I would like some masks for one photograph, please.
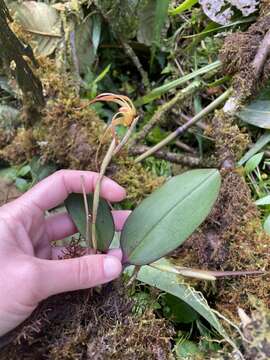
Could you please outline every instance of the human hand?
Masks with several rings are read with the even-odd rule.
[[[76,233],[76,229],[71,219],[67,213],[45,217],[44,212],[55,207],[63,202],[70,192],[81,193],[81,176],[84,176],[86,191],[92,192],[98,177],[97,173],[85,171],[60,170],[39,183],[26,193],[16,200],[0,207],[0,336],[13,329],[27,318],[37,306],[40,301],[52,295],[63,292],[88,288],[108,282],[120,275],[122,268],[121,261],[122,255],[120,249],[111,251],[106,255],[87,255],[76,258],[64,260],[57,260],[57,248],[51,247],[51,241],[59,240]],[[122,200],[125,196],[125,190],[113,181],[105,177],[102,181],[101,192],[102,197],[112,202]],[[117,231],[121,229],[129,213],[128,211],[115,211],[113,214]]]

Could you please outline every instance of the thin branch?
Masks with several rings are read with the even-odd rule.
[[[202,85],[201,82],[196,80],[197,81],[194,81],[189,85],[185,88],[180,91],[169,101],[158,108],[153,116],[142,129],[137,135],[135,139],[135,142],[145,139],[146,136],[151,130],[154,126],[158,125],[164,115],[174,106],[180,101],[184,100],[186,98],[190,95],[197,91]]]
[[[123,40],[120,34],[117,34],[117,36],[126,53],[130,58],[140,74],[142,78],[144,86],[148,89],[150,88],[150,83],[147,72],[144,70],[142,65],[138,57],[132,48],[128,43]]]
[[[183,142],[179,140],[176,140],[175,143],[176,146],[181,149],[194,155],[196,155],[196,150],[190,146]]]
[[[159,150],[153,154],[154,157],[165,160],[169,161],[169,162],[183,165],[191,167],[195,167],[201,164],[201,160],[198,157],[182,154]],[[150,150],[152,149],[144,145],[139,145],[137,146],[131,147],[129,150],[130,154],[135,155],[140,155],[145,153]]]
[[[198,113],[191,119],[186,123],[178,128],[163,140],[152,148],[151,148],[135,160],[136,163],[141,161],[143,160],[154,153],[162,148],[172,141],[185,131],[204,117],[214,110],[229,97],[232,91],[232,89],[230,88],[201,111]]]
[[[264,67],[266,61],[270,53],[270,30],[268,30],[265,36],[258,49],[255,57],[251,64],[254,72],[254,77],[251,82],[248,90],[252,90],[256,84],[259,78]],[[223,109],[225,113],[232,115],[236,113],[241,106],[243,102],[247,99],[247,94],[249,93],[245,87],[244,90],[233,94],[228,100],[225,104]]]
[[[262,71],[268,56],[269,56],[270,50],[270,31],[269,29],[259,47],[256,55],[252,63],[252,65],[254,69],[256,78],[258,78],[260,75]]]

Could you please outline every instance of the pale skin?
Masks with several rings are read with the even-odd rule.
[[[90,288],[110,281],[118,277],[122,270],[122,254],[120,249],[111,250],[108,254],[88,255],[76,258],[64,260],[57,259],[62,250],[52,246],[50,242],[61,239],[78,232],[68,214],[62,214],[45,216],[45,211],[53,208],[62,203],[70,192],[82,193],[81,176],[84,175],[86,192],[93,192],[98,177],[97,173],[85,171],[60,170],[39,183],[26,193],[16,200],[5,205],[0,208],[0,262],[1,266],[0,277],[0,336],[4,335],[27,319],[40,302],[52,295],[68,291]],[[121,201],[125,196],[125,190],[115,182],[105,177],[102,182],[101,191],[101,196],[111,202]],[[129,211],[114,211],[113,215],[117,231],[121,229],[129,214]]]

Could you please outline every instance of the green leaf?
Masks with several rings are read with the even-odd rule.
[[[181,85],[182,85],[190,80],[195,78],[199,76],[221,67],[221,62],[218,60],[214,62],[197,70],[196,70],[191,73],[181,77],[175,80],[168,82],[161,86],[154,89],[150,92],[144,96],[136,100],[135,103],[136,106],[140,106],[149,103],[154,100],[158,98],[162,95],[175,88]]]
[[[8,168],[4,168],[0,170],[0,178],[3,178],[7,180],[14,181],[16,180],[17,174],[17,170],[13,167],[6,167]]]
[[[37,157],[33,157],[30,163],[31,173],[33,180],[34,183],[36,183],[42,180],[53,173],[57,170],[57,166],[55,164],[51,163],[42,164],[41,160]]]
[[[19,177],[25,177],[29,174],[30,174],[31,169],[29,165],[25,165],[23,166],[18,170],[17,175]]]
[[[127,264],[141,265],[148,264],[162,257],[172,251],[183,243],[204,220],[209,213],[218,195],[221,180],[219,172],[214,169],[202,169],[189,171],[179,176],[175,176],[141,203],[133,212],[129,217],[122,232],[120,241]]]
[[[85,74],[89,69],[95,60],[95,50],[94,46],[91,46],[92,40],[92,18],[88,16],[82,23],[76,24],[75,29],[74,43],[75,47],[76,55],[78,63],[79,72]],[[70,34],[73,35],[73,33]]]
[[[173,9],[169,9],[169,15],[178,15],[185,11],[190,9],[193,6],[198,3],[198,0],[185,0],[185,1],[181,3],[178,7]]]
[[[31,1],[26,1],[21,3],[15,2],[10,5],[15,18],[27,32],[31,33],[31,44],[34,49],[35,54],[38,56],[48,56],[53,53],[62,37],[61,28],[61,20],[59,12],[51,6],[41,2]]]
[[[113,239],[115,231],[114,223],[109,205],[107,203],[104,199],[100,198],[99,207],[98,209],[96,226],[98,250],[104,252],[108,250]],[[72,193],[68,197],[65,201],[65,205],[77,228],[81,235],[85,238],[86,234],[86,217],[83,196],[82,194]],[[87,194],[88,205],[89,211],[93,208],[93,194]],[[89,235],[91,240],[91,220],[90,225]]]
[[[106,66],[104,70],[102,70],[100,74],[94,79],[93,84],[97,84],[99,82],[107,75],[110,70],[111,66],[111,64],[110,64]]]
[[[150,1],[146,3],[146,5],[140,10],[139,15],[139,25],[137,34],[137,38],[138,42],[144,44],[148,46],[151,46],[153,41],[153,37],[154,31],[156,2],[154,1]]]
[[[156,49],[160,46],[161,42],[161,33],[164,25],[168,16],[168,8],[170,1],[171,0],[158,0],[154,1],[156,4],[155,15],[154,26],[153,41],[151,51],[151,64],[153,64],[154,56],[155,58]]]
[[[241,111],[237,114],[238,116],[241,120],[250,124],[261,128],[270,129],[270,104],[269,100],[256,100],[252,102]]]
[[[198,313],[185,302],[175,296],[170,294],[165,294],[167,295],[163,298],[165,302],[165,306],[164,311],[166,317],[175,322],[182,323],[190,323],[198,319],[199,317]]]
[[[270,132],[268,131],[266,131],[257,141],[247,153],[239,160],[238,165],[239,166],[241,166],[254,155],[259,151],[266,145],[270,142]]]
[[[168,12],[169,0],[149,0],[144,7],[142,7],[139,13],[139,27],[137,33],[137,38],[139,42],[151,47],[151,65],[155,55],[156,49],[160,46],[161,40],[161,33],[165,23],[168,16]]]
[[[256,168],[260,163],[264,155],[264,152],[261,152],[253,156],[246,162],[245,169],[246,174],[248,174],[256,169]]]
[[[24,192],[28,190],[30,188],[31,184],[30,182],[23,178],[17,177],[15,181],[15,184],[18,190],[22,192]]]
[[[186,359],[188,360],[194,358],[199,355],[201,355],[197,344],[189,340],[184,340],[180,339],[176,344],[174,349],[177,357],[177,359],[182,360]]]
[[[263,226],[266,233],[270,235],[270,214],[266,219],[264,223],[264,226]]]
[[[142,266],[140,270],[137,275],[137,279],[142,282],[166,292],[173,295],[182,300],[198,313],[223,337],[228,341],[230,341],[228,338],[226,333],[212,309],[209,306],[207,302],[203,297],[201,293],[197,292],[192,288],[186,284],[184,282],[181,278],[175,274],[159,270],[150,266]],[[132,273],[132,267],[126,268],[126,272]],[[168,260],[162,259],[162,264]]]
[[[266,195],[268,196],[265,196],[261,198],[256,201],[255,202],[256,205],[261,206],[266,205],[270,205],[270,195]]]
[[[93,17],[93,22],[92,39],[93,49],[95,56],[97,53],[97,51],[100,43],[101,31],[101,18],[99,15],[95,14]]]

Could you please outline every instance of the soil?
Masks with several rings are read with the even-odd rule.
[[[7,344],[1,351],[0,360],[31,360],[38,359],[45,360],[82,360],[86,359],[97,360],[103,359],[114,360],[122,359],[129,360],[167,360],[171,359],[171,341],[174,335],[174,330],[168,321],[156,317],[151,309],[146,310],[141,316],[133,314],[133,303],[124,290],[125,286],[120,282],[115,282],[96,290],[88,290],[64,294],[53,297],[42,303],[32,316],[18,329],[5,338]]]

